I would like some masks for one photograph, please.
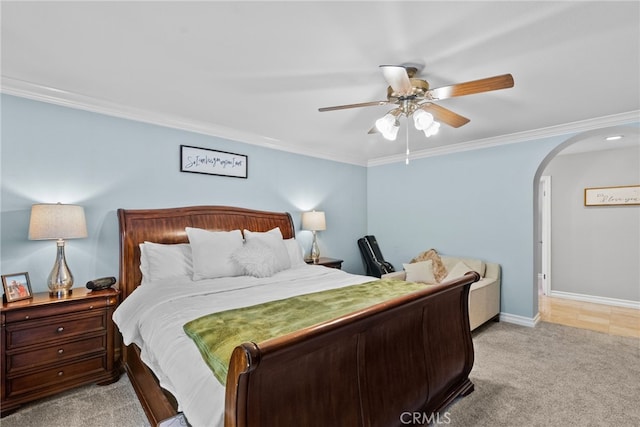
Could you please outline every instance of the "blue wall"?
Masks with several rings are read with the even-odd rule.
[[[66,247],[67,262],[75,277],[76,286],[84,286],[87,280],[98,276],[118,276],[118,229],[116,213],[117,208],[153,208],[208,204],[239,206],[258,209],[290,212],[296,225],[298,238],[307,249],[312,241],[310,231],[299,231],[301,212],[312,209],[325,210],[327,219],[327,230],[318,234],[321,253],[326,256],[345,259],[343,269],[356,273],[364,273],[356,242],[366,231],[366,168],[304,156],[194,133],[107,116],[2,94],[1,189],[1,234],[0,273],[5,274],[27,271],[30,275],[33,292],[47,291],[45,282],[55,260],[55,241],[28,241],[27,236],[31,205],[35,203],[76,203],[85,207],[89,238],[68,241]],[[183,144],[248,155],[248,180],[179,172],[179,148]]]
[[[265,148],[208,136],[2,95],[1,221],[0,270],[2,274],[29,271],[34,291],[46,291],[44,283],[56,257],[54,241],[27,241],[30,205],[42,202],[78,203],[85,206],[90,238],[67,242],[67,259],[79,287],[93,277],[118,274],[117,208],[150,208],[204,204],[232,205],[265,210],[290,211],[299,230],[301,211],[323,209],[327,214],[328,230],[318,234],[322,255],[345,259],[344,269],[354,273],[364,272],[355,240],[366,234],[376,234],[385,256],[397,269],[421,251],[435,247],[440,253],[481,258],[502,265],[502,313],[530,320],[537,315],[534,213],[538,174],[561,147],[581,138],[568,135],[414,160],[408,166],[398,163],[365,168]],[[183,144],[249,155],[249,176],[248,180],[179,172],[179,147]],[[297,236],[307,249],[311,240],[310,232],[298,231]]]
[[[569,137],[557,137],[414,160],[408,166],[401,162],[368,168],[368,232],[376,236],[385,256],[397,269],[421,252],[434,247],[440,254],[473,257],[501,264],[502,268],[501,312],[532,319],[537,313],[537,303],[534,299],[534,177],[543,160],[552,149]]]

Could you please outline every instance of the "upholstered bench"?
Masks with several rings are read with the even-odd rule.
[[[472,269],[480,274],[481,280],[471,285],[469,299],[469,309],[470,329],[473,330],[491,319],[498,320],[500,312],[500,294],[501,272],[499,264],[485,262],[481,260],[448,256],[439,256],[446,271],[446,276],[441,279],[441,283],[461,276]],[[423,282],[429,285],[438,283],[434,276],[432,260],[414,262],[410,264],[403,264],[404,270],[383,275],[382,278],[394,278],[400,280]]]

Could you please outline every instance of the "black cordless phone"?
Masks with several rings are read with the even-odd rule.
[[[115,277],[101,277],[103,278],[98,278],[87,282],[86,287],[92,291],[96,291],[105,289],[109,288],[116,283]]]

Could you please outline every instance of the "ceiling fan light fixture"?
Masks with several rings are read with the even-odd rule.
[[[383,137],[388,140],[392,141],[396,141],[397,135],[399,131],[399,125],[394,125],[385,133],[383,133]]]
[[[390,140],[395,140],[397,136],[399,128],[399,124],[395,116],[389,113],[375,121],[375,125],[376,129],[382,134],[385,139]]]
[[[426,138],[438,133],[441,121],[454,129],[469,123],[469,119],[435,103],[444,99],[509,88],[514,87],[514,80],[512,74],[505,74],[431,89],[427,81],[416,76],[418,68],[413,66],[406,65],[381,65],[382,74],[388,84],[386,100],[366,102],[319,108],[320,112],[373,106],[390,105],[395,105],[394,109],[376,121],[374,126],[369,130],[368,134],[381,133],[385,139],[394,141],[399,131],[398,116],[405,116],[408,127],[409,116],[413,116],[415,128],[424,132]],[[407,128],[407,142],[409,133]],[[440,122],[436,122],[436,117]]]
[[[423,131],[427,129],[434,123],[434,119],[433,115],[421,109],[417,109],[413,114],[414,124],[415,128],[419,130],[423,130]]]
[[[434,135],[438,133],[440,127],[440,123],[435,121],[433,121],[429,127],[425,129],[424,130],[425,137],[429,137]]]

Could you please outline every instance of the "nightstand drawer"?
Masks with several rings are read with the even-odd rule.
[[[97,311],[98,312],[80,315],[56,316],[38,321],[7,325],[6,330],[7,349],[12,349],[19,347],[44,343],[48,341],[57,341],[93,332],[106,331],[105,316],[103,312]]]
[[[70,301],[66,303],[55,303],[43,306],[33,307],[6,312],[6,323],[12,323],[27,320],[34,320],[49,317],[53,315],[59,315],[103,308],[109,304],[117,304],[116,296],[109,299],[105,298],[96,298],[86,301],[81,300],[77,301]]]
[[[42,371],[7,379],[8,385],[9,397],[39,389],[44,389],[55,385],[80,379],[84,377],[91,377],[103,372],[106,372],[104,362],[106,357],[103,355],[88,359],[65,365],[53,367]]]
[[[28,369],[55,363],[92,354],[100,353],[106,351],[106,335],[102,335],[82,340],[70,342],[33,350],[7,354],[7,374],[11,374]]]

